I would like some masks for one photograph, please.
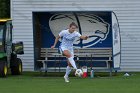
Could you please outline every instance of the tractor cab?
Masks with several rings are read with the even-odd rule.
[[[12,24],[12,20],[10,19],[0,19],[0,76],[4,77],[7,76],[8,71],[9,73],[10,71],[12,75],[20,75],[22,72],[22,62],[20,58],[17,58],[17,54],[24,54],[23,47],[23,42],[16,42],[12,43],[12,31],[13,27]]]

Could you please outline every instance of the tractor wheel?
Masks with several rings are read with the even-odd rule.
[[[0,77],[6,77],[7,76],[8,68],[6,61],[2,60],[0,62]]]
[[[17,58],[15,63],[14,66],[11,67],[11,74],[14,75],[21,75],[22,73],[22,63],[21,59]]]

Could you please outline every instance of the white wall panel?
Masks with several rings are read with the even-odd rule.
[[[12,12],[11,13],[13,21],[14,29],[13,39],[18,40],[23,40],[25,44],[25,53],[23,56],[19,56],[23,59],[23,66],[24,70],[34,70],[34,60],[33,41],[33,35],[32,16],[32,11],[114,11],[118,17],[118,18],[120,25],[121,34],[122,56],[121,65],[122,71],[140,71],[140,37],[140,0],[12,0],[11,2],[12,9],[11,7]]]

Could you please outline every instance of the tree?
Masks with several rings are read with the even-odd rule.
[[[10,0],[0,0],[0,18],[10,18]]]

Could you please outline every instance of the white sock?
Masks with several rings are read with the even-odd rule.
[[[67,66],[65,76],[67,76],[68,77],[71,71],[71,67]]]
[[[70,62],[74,69],[77,69],[75,62],[73,58],[74,57],[70,57],[69,59],[68,57],[69,62]]]

